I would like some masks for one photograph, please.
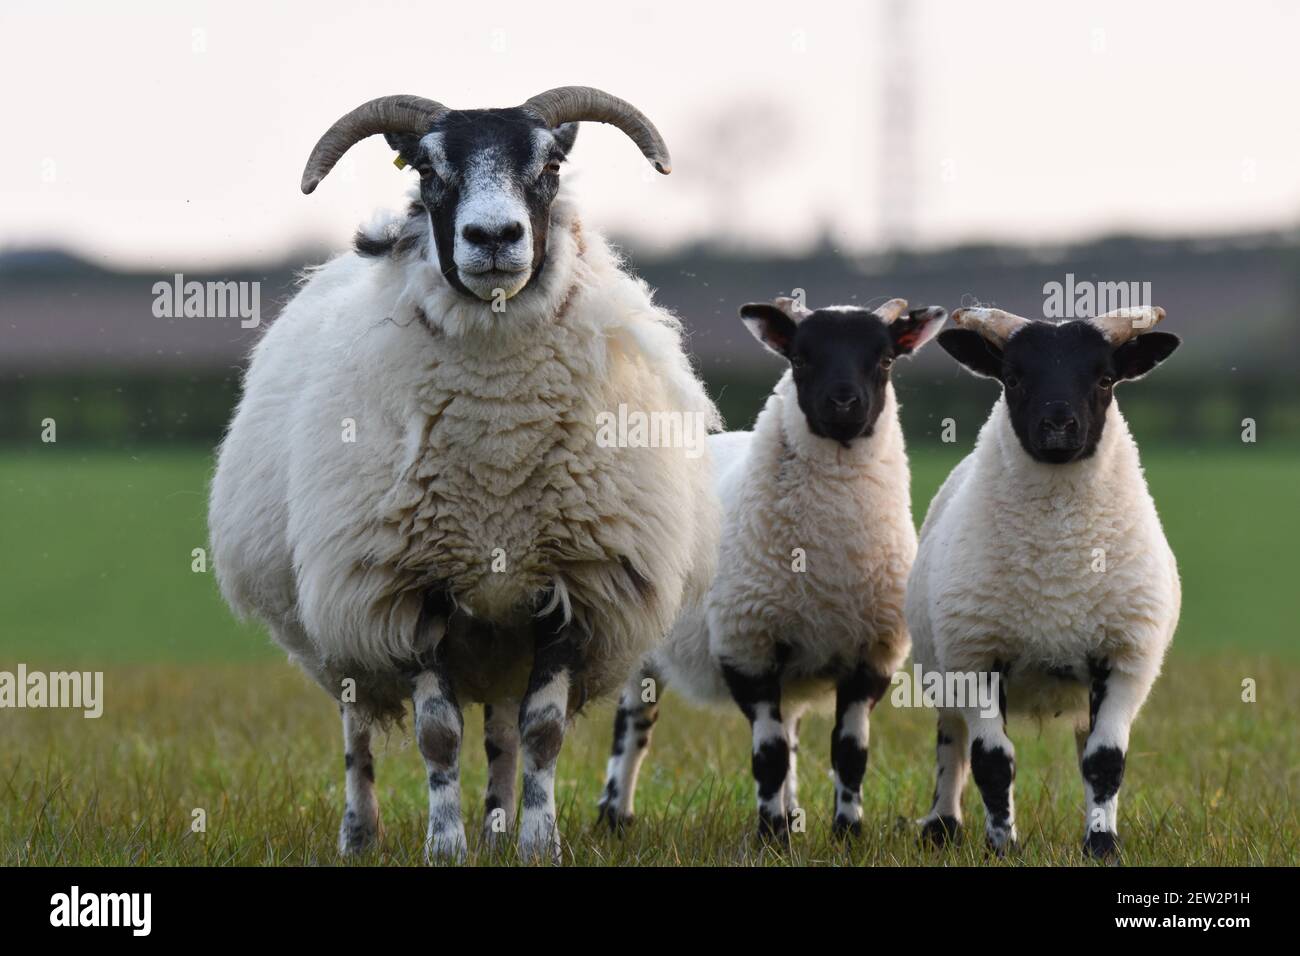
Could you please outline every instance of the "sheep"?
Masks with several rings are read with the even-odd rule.
[[[717,491],[723,506],[723,536],[716,576],[703,600],[684,609],[667,641],[648,655],[621,692],[599,817],[617,832],[633,820],[636,779],[658,712],[658,691],[672,686],[699,704],[737,703],[750,723],[760,840],[786,839],[798,811],[796,759],[799,719],[809,705],[835,694],[835,724],[830,748],[835,784],[834,832],[843,836],[861,831],[863,778],[868,761],[868,716],[910,647],[903,615],[903,588],[917,544],[910,509],[908,464],[889,370],[896,358],[914,353],[941,328],[947,313],[936,307],[906,312],[907,302],[894,298],[873,311],[848,306],[809,311],[787,297],[769,304],[747,304],[739,311],[748,329],[765,347],[790,363],[750,431],[712,435]]]
[[[920,534],[920,549],[908,583],[906,614],[913,641],[914,668],[949,675],[973,675],[999,684],[1000,707],[981,709],[945,699],[938,713],[936,789],[932,807],[921,821],[924,839],[941,844],[957,835],[961,822],[960,798],[969,769],[985,803],[987,845],[1000,856],[1016,846],[1013,794],[1014,750],[1005,728],[1008,710],[1042,717],[1066,713],[1075,720],[1077,755],[1086,793],[1085,855],[1108,858],[1118,853],[1117,807],[1131,725],[1154,683],[1177,625],[1181,595],[1177,567],[1143,477],[1136,445],[1114,398],[1115,385],[1142,377],[1175,351],[1178,336],[1148,330],[1165,317],[1163,309],[1144,307],[1056,325],[986,308],[961,309],[953,315],[957,327],[939,335],[939,344],[970,372],[997,379],[1004,388],[969,455],[951,472],[931,504]]]
[[[254,349],[238,408],[219,452],[210,505],[211,544],[222,594],[236,612],[261,617],[291,658],[342,705],[347,803],[338,839],[341,853],[356,854],[373,845],[379,828],[370,734],[403,714],[407,696],[414,702],[414,736],[428,769],[429,820],[425,849],[429,859],[462,859],[467,851],[458,780],[464,704],[484,702],[488,776],[484,830],[493,847],[514,824],[517,754],[523,752],[523,796],[518,838],[523,859],[559,858],[553,777],[566,726],[586,701],[614,691],[639,658],[668,631],[681,603],[703,592],[712,574],[719,520],[707,448],[619,446],[599,440],[598,417],[624,405],[634,413],[669,412],[716,430],[719,416],[682,349],[680,325],[622,265],[601,236],[585,229],[558,174],[582,120],[607,121],[629,135],[661,174],[671,170],[667,149],[651,122],[631,105],[596,89],[554,89],[511,109],[456,111],[414,96],[381,97],[342,117],[318,142],[303,174],[302,189],[309,194],[351,144],[380,131],[421,179],[409,213],[359,231],[354,249],[316,270]]]

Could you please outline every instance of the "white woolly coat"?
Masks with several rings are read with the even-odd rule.
[[[700,596],[708,584],[716,556],[718,517],[708,453],[693,458],[686,449],[600,447],[596,416],[626,403],[630,411],[692,413],[718,428],[717,414],[683,352],[678,321],[653,303],[646,284],[626,274],[603,239],[584,230],[563,191],[553,205],[546,271],[500,311],[456,293],[425,258],[367,258],[345,253],[315,271],[254,350],[241,401],[219,455],[210,504],[210,531],[218,582],[232,608],[267,620],[278,643],[335,696],[345,676],[358,680],[360,705],[384,716],[398,712],[409,689],[397,666],[412,661],[423,592],[447,586],[467,620],[490,626],[455,628],[442,638],[461,701],[490,700],[523,692],[532,655],[527,615],[548,585],[588,635],[587,666],[574,697],[606,693],[668,629],[684,600]]]
[[[1044,715],[1078,710],[1086,701],[1089,657],[1106,658],[1113,669],[1153,681],[1175,630],[1181,603],[1177,568],[1141,470],[1137,447],[1115,401],[1111,402],[1095,455],[1063,466],[1038,463],[1025,452],[1013,431],[1005,401],[1000,398],[979,434],[974,450],[953,470],[934,499],[922,527],[920,549],[908,584],[907,611],[915,662],[925,670],[984,672],[999,662],[1012,665],[1013,679],[1007,683],[1010,709]]]
[[[723,506],[723,533],[717,573],[704,601],[683,613],[667,642],[650,657],[650,669],[660,671],[668,685],[705,704],[731,701],[718,664],[719,657],[746,673],[756,674],[773,665],[779,642],[790,646],[782,700],[796,703],[821,697],[863,660],[882,675],[892,675],[907,655],[909,642],[904,616],[904,587],[917,545],[911,516],[908,465],[892,383],[872,435],[847,447],[810,433],[788,370],[763,408],[753,430],[710,437],[718,464],[716,483]]]

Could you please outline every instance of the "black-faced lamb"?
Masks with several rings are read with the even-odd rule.
[[[951,473],[929,507],[908,587],[907,612],[915,664],[927,671],[999,679],[1002,706],[988,709],[947,700],[938,717],[936,789],[933,806],[922,822],[925,838],[942,843],[956,834],[961,820],[960,799],[969,768],[984,801],[987,843],[995,853],[1005,853],[1017,840],[1013,801],[1014,751],[1005,726],[1008,711],[1050,717],[1064,711],[1076,720],[1076,740],[1086,799],[1085,853],[1105,857],[1117,851],[1117,805],[1132,723],[1154,683],[1177,624],[1181,596],[1177,568],[1144,479],[1135,443],[1114,397],[1115,386],[1142,377],[1170,355],[1180,342],[1175,335],[1149,330],[1165,316],[1160,308],[1131,309],[1061,325],[1024,319],[996,309],[978,308],[955,312],[956,328],[940,334],[939,345],[973,373],[997,379],[1004,389],[970,453]]]
[[[796,757],[800,717],[809,705],[835,695],[835,721],[830,750],[835,779],[834,831],[842,834],[861,830],[863,777],[867,766],[869,713],[907,653],[909,642],[903,614],[904,585],[917,546],[909,499],[909,471],[890,370],[896,358],[914,353],[939,330],[947,313],[937,307],[907,312],[907,302],[895,298],[875,310],[841,307],[808,311],[786,297],[769,304],[748,304],[739,311],[754,337],[790,364],[750,431],[711,436],[717,470],[715,482],[723,508],[723,533],[717,573],[703,601],[685,608],[670,636],[630,677],[621,695],[599,815],[617,830],[633,817],[637,772],[648,747],[662,689],[668,686],[705,705],[735,701],[750,723],[760,837],[788,837],[788,823],[797,809]]]
[[[659,172],[671,170],[667,147],[650,121],[627,102],[592,88],[568,87],[541,93],[515,109],[455,110],[416,96],[389,96],[366,103],[330,126],[311,154],[301,184],[309,194],[352,144],[381,132],[420,178],[409,212],[358,233],[355,250],[316,269],[255,349],[239,406],[222,446],[211,493],[210,526],[218,580],[232,608],[261,617],[293,659],[342,704],[347,805],[340,833],[341,851],[358,852],[374,842],[379,824],[370,741],[373,724],[398,716],[413,697],[415,738],[428,769],[428,855],[458,858],[466,852],[458,779],[463,704],[485,702],[489,774],[485,826],[490,837],[514,825],[516,750],[524,752],[520,850],[527,859],[558,855],[553,774],[568,720],[585,701],[612,690],[671,625],[682,603],[706,589],[715,557],[718,522],[709,458],[686,447],[616,447],[598,440],[598,416],[624,406],[634,413],[670,413],[716,428],[717,414],[682,350],[678,320],[655,305],[645,284],[626,273],[604,239],[583,227],[559,176],[581,120],[610,123],[631,137]]]

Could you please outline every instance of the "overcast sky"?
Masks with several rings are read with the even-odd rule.
[[[340,246],[375,207],[400,206],[412,173],[397,172],[380,137],[360,144],[310,198],[297,190],[302,166],[315,139],[338,115],[376,94],[415,92],[456,107],[511,106],[544,89],[569,83],[599,86],[634,102],[658,124],[674,154],[671,177],[651,174],[631,142],[605,125],[583,128],[566,175],[579,184],[590,223],[658,246],[712,236],[758,245],[805,246],[824,230],[849,248],[869,248],[882,240],[882,160],[903,197],[912,182],[914,235],[928,245],[973,238],[1054,240],[1124,230],[1176,234],[1280,226],[1300,221],[1300,113],[1294,57],[1300,34],[1300,4],[1278,0],[1236,0],[1230,5],[1092,0],[1085,4],[928,0],[912,3],[906,31],[888,30],[883,2],[625,2],[357,3],[107,3],[4,0],[0,10],[0,79],[7,132],[0,156],[0,248],[53,243],[116,264],[152,267],[209,265],[281,255],[306,244]],[[912,90],[915,131],[910,138],[882,111],[887,74],[895,97]]]

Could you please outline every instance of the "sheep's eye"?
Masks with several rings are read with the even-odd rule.
[[[884,357],[880,363],[880,367],[884,370],[888,370],[894,365],[894,359],[891,357]]]
[[[1020,383],[1019,377],[1013,374],[1008,374],[1004,379],[1005,386],[1009,389],[1014,389],[1019,387]]]
[[[1114,386],[1114,380],[1109,376],[1102,376],[1098,382],[1098,387],[1103,390],[1108,390]]]

